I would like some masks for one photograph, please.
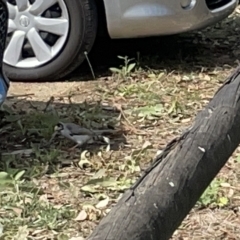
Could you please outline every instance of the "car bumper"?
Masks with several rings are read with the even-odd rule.
[[[108,30],[111,38],[123,38],[140,37],[162,35],[170,35],[203,28],[213,24],[225,18],[231,14],[238,4],[238,0],[222,0],[224,5],[216,5],[213,10],[206,2],[214,3],[217,1],[211,0],[192,0],[192,4],[188,8],[183,8],[180,3],[185,0],[114,0],[116,1],[108,0],[104,0],[105,6]]]

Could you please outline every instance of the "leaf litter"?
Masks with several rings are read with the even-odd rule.
[[[238,30],[239,24],[239,7],[230,18],[204,30],[172,37],[174,44],[166,40],[166,45],[170,52],[164,52],[164,41],[159,44],[160,39],[146,40],[145,47],[135,52],[135,57],[119,56],[120,65],[111,65],[111,75],[101,77],[96,81],[81,82],[49,83],[44,84],[34,83],[23,84],[19,83],[12,83],[8,100],[1,110],[4,114],[0,126],[1,155],[0,168],[0,197],[1,201],[0,212],[0,231],[1,239],[44,239],[85,239],[99,222],[117,202],[125,190],[131,186],[149,164],[157,153],[161,151],[172,138],[181,133],[185,127],[189,126],[196,113],[204,107],[224,80],[237,65],[240,54]],[[194,208],[175,232],[172,239],[235,239],[239,238],[240,172],[239,163],[240,149],[238,148],[232,157],[201,197]],[[67,139],[55,138],[47,145],[53,133],[53,127],[60,120],[66,120],[92,129],[119,129],[118,135],[110,136],[110,146],[89,145],[85,150],[77,149],[73,152],[65,151],[71,144]],[[132,55],[132,49],[125,49],[127,54]]]

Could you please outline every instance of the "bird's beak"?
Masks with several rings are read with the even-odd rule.
[[[55,133],[56,132],[59,130],[58,126],[55,126],[54,129]]]

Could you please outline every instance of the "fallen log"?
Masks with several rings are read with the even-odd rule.
[[[165,240],[169,239],[195,204],[210,183],[227,161],[237,147],[240,141],[240,66],[225,82],[216,93],[214,97],[202,111],[198,113],[192,126],[179,137],[170,142],[162,153],[156,157],[153,163],[139,179],[129,190],[125,192],[120,200],[94,230],[88,240]]]

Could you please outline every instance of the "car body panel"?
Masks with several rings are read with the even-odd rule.
[[[103,0],[105,7],[107,26],[109,34],[111,38],[130,38],[165,35],[170,35],[203,28],[215,23],[225,18],[231,14],[238,4],[238,0],[231,0],[225,5],[211,10],[208,8],[205,0],[193,0],[189,7],[185,8],[181,7],[181,3],[187,0]]]
[[[0,0],[0,105],[3,103],[6,98],[9,87],[9,81],[5,74],[4,73],[2,66],[3,59],[3,55],[5,47],[6,39],[8,19],[8,10],[6,4],[6,2],[2,0]]]

